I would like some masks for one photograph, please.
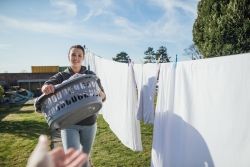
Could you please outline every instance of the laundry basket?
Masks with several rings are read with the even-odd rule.
[[[102,105],[102,99],[99,95],[99,91],[100,89],[97,83],[98,78],[94,75],[88,74],[82,74],[74,78],[66,81],[60,84],[55,86],[55,93],[47,95],[44,94],[37,98],[34,104],[37,112],[41,112],[43,113],[48,124],[50,128],[55,129],[61,128],[65,128],[78,122],[88,117],[97,113],[101,109]]]

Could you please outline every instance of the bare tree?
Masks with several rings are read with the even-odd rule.
[[[185,54],[191,57],[192,60],[200,59],[204,58],[203,57],[196,46],[194,45],[196,44],[191,44],[188,48],[184,49]]]

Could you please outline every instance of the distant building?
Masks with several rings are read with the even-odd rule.
[[[68,67],[66,66],[31,66],[31,73],[0,73],[0,85],[2,85],[5,89],[9,89],[10,87],[17,86],[21,88],[23,88],[33,92],[36,95],[34,96],[41,94],[40,88],[44,83],[47,80],[52,76],[57,73],[63,71]]]
[[[55,73],[59,72],[59,66],[31,66],[31,69],[32,73]]]
[[[31,69],[32,72],[30,73],[0,73],[0,85],[2,85],[5,89],[6,90],[12,87],[17,86],[21,88],[23,88],[33,92],[35,95],[36,96],[41,94],[40,88],[44,83],[47,80],[52,76],[58,72],[63,71],[68,67],[64,66],[60,67],[58,66],[32,66]]]
[[[4,81],[5,85],[5,87],[9,88],[14,86],[18,86],[22,88],[26,89],[33,92],[36,96],[37,95],[41,94],[40,89],[44,82],[56,73],[0,73],[0,81]]]
[[[31,69],[32,73],[55,73],[64,71],[68,66],[32,66]]]

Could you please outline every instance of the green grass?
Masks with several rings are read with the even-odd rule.
[[[18,106],[12,107],[0,107],[0,166],[3,167],[7,166],[12,167],[13,166],[19,167],[26,166],[27,159],[35,146],[37,142],[38,138],[40,134],[48,134],[48,130],[47,125],[42,115],[34,112],[33,106],[26,106],[22,107]]]
[[[146,167],[150,166],[151,147],[152,139],[152,126],[150,125],[142,125],[141,128],[142,133],[143,151],[141,152],[135,152],[129,149],[122,144],[118,139],[110,130],[107,124],[103,119],[101,115],[99,115],[98,122],[98,129],[96,138],[93,150],[92,151],[92,160],[95,167],[107,167],[111,166],[124,167],[128,166],[131,167]]]
[[[37,142],[38,138],[40,134],[50,134],[47,124],[44,119],[42,115],[34,112],[33,106],[15,106],[13,107],[0,107],[0,167],[22,167],[26,166],[27,160],[30,154],[34,148]],[[143,148],[144,150],[141,152],[135,152],[125,147],[111,131],[101,115],[98,118],[98,129],[96,138],[92,152],[92,162],[95,167],[109,167],[111,166],[124,167],[128,166],[133,167],[146,167],[150,166],[151,145],[152,141],[152,125],[141,125]]]

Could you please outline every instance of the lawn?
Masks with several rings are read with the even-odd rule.
[[[46,122],[41,114],[34,112],[34,107],[31,105],[25,105],[27,106],[0,107],[0,167],[26,167],[27,159],[34,148],[37,142],[38,138],[40,134],[48,134],[50,133]],[[124,146],[110,130],[107,124],[104,120],[100,114],[98,120],[98,129],[94,147],[92,151],[92,160],[94,167],[109,167],[111,166],[124,167],[128,166],[133,167],[146,167],[150,166],[151,145],[152,141],[152,131],[153,127],[150,125],[141,125],[143,148],[145,149],[141,152],[136,152],[132,151]]]

